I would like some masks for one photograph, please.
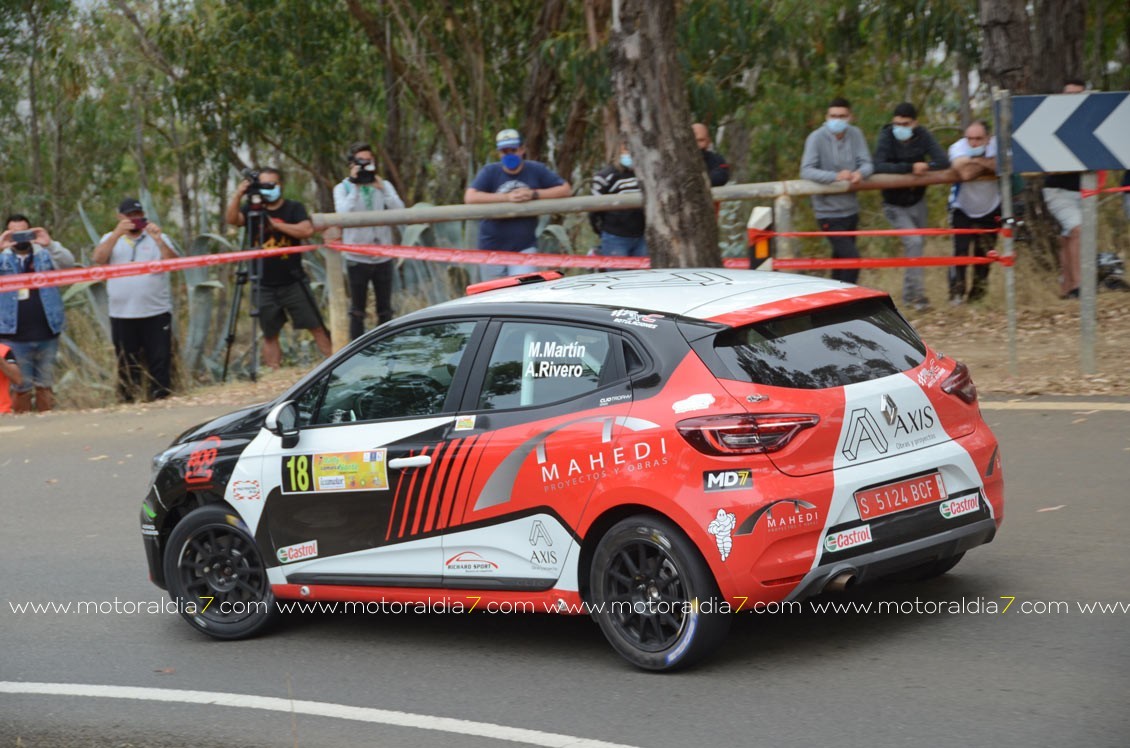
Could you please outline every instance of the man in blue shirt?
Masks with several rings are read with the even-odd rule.
[[[496,147],[500,155],[500,161],[485,165],[478,173],[465,193],[465,204],[480,204],[509,202],[520,203],[534,200],[569,197],[572,193],[570,184],[542,163],[525,159],[525,151],[520,134],[515,129],[504,129],[496,135]],[[528,217],[482,220],[479,229],[479,249],[518,252],[529,254],[536,252],[536,234],[538,217]],[[491,279],[537,271],[533,266],[483,266],[483,279]]]

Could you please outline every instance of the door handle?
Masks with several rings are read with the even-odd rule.
[[[417,456],[389,459],[388,467],[392,469],[397,469],[421,467],[429,466],[432,461],[431,455],[421,455]]]

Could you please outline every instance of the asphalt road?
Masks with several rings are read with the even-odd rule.
[[[819,602],[898,602],[908,613],[804,613],[739,616],[720,656],[692,672],[662,676],[636,671],[616,657],[589,619],[545,616],[390,615],[293,617],[266,636],[237,644],[208,641],[171,613],[17,613],[13,605],[84,600],[147,603],[164,599],[147,580],[137,519],[152,456],[182,429],[222,410],[190,407],[0,420],[0,565],[0,746],[516,746],[506,736],[541,745],[718,746],[1057,746],[1123,747],[1130,744],[1130,612],[1084,613],[1079,604],[1130,602],[1128,532],[1130,520],[1130,406],[1100,410],[1087,400],[1050,410],[1037,401],[1015,410],[986,402],[986,416],[1002,443],[1007,491],[1006,523],[994,543],[970,553],[950,575],[921,585],[878,585]]]

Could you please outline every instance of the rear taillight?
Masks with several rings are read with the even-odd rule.
[[[953,371],[941,384],[942,391],[958,397],[968,404],[974,404],[977,399],[977,390],[967,365],[957,362]]]
[[[714,455],[739,455],[768,453],[782,449],[802,430],[815,426],[819,421],[819,416],[803,414],[733,414],[694,418],[681,421],[677,424],[678,431],[690,444],[701,452]]]

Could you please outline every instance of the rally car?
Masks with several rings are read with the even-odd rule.
[[[992,540],[1003,518],[1003,480],[997,441],[981,417],[975,386],[965,365],[927,347],[883,292],[827,280],[780,273],[710,269],[616,272],[551,279],[552,273],[524,276],[406,316],[373,330],[328,360],[271,403],[254,406],[188,430],[160,455],[140,519],[151,579],[171,593],[190,625],[220,640],[251,636],[278,615],[277,600],[421,603],[462,608],[591,614],[620,655],[643,669],[670,670],[701,660],[724,640],[732,613],[884,577],[924,579],[947,572],[968,550]]]

